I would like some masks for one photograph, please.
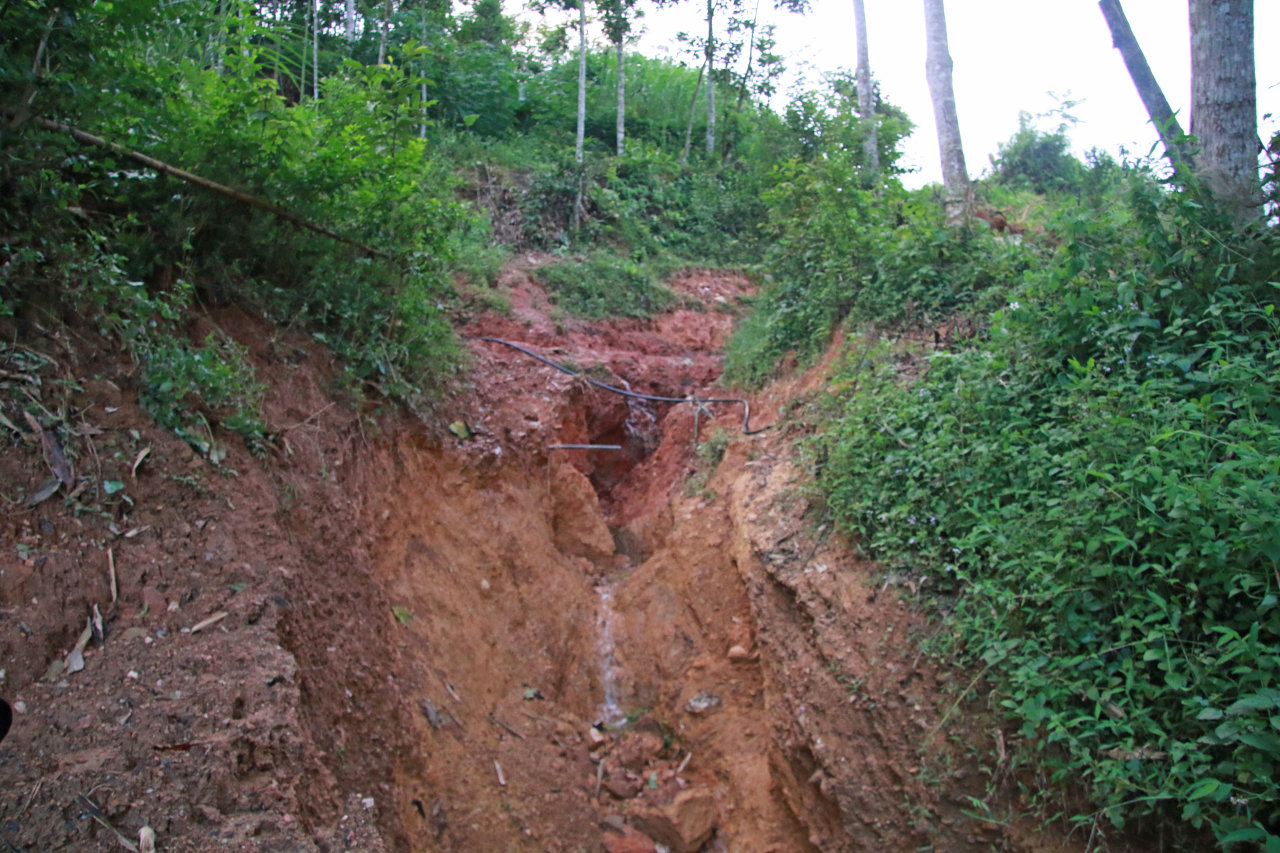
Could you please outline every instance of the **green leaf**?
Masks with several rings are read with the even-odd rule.
[[[125,488],[125,484],[121,481],[115,480],[108,480],[103,482],[103,489],[107,495],[113,495]]]
[[[1221,782],[1215,778],[1210,777],[1201,779],[1191,785],[1184,793],[1184,798],[1190,801],[1202,799],[1211,795],[1218,791],[1223,786]]]
[[[1252,732],[1239,734],[1239,741],[1260,750],[1274,754],[1280,754],[1280,736],[1275,735],[1268,732]]]
[[[1268,833],[1259,827],[1254,826],[1237,829],[1218,839],[1220,845],[1225,848],[1230,845],[1235,843],[1259,841],[1267,837]]]
[[[1226,716],[1239,716],[1254,711],[1269,710],[1277,705],[1273,698],[1259,693],[1244,697],[1228,707],[1225,712]]]

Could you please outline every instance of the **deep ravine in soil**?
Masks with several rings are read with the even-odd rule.
[[[0,750],[0,837],[15,850],[115,850],[119,841],[78,804],[89,791],[103,819],[129,838],[149,824],[171,850],[432,851],[764,851],[1073,849],[1009,815],[1017,774],[984,758],[1004,736],[975,703],[959,703],[913,641],[927,628],[826,525],[790,446],[808,428],[802,400],[816,388],[803,376],[755,401],[758,423],[778,418],[778,429],[743,437],[740,409],[717,406],[695,424],[693,406],[633,404],[509,349],[472,340],[470,387],[443,404],[432,424],[333,400],[334,368],[316,347],[233,309],[200,321],[244,343],[269,386],[265,410],[280,445],[264,462],[234,449],[222,474],[147,421],[128,385],[130,365],[112,362],[97,379],[66,356],[109,475],[127,482],[134,506],[111,520],[72,518],[51,503],[6,517],[21,561],[0,573],[2,641],[5,696],[23,708]],[[676,397],[713,392],[734,305],[750,285],[738,274],[692,269],[674,279],[682,307],[648,321],[560,322],[528,272],[532,258],[504,273],[512,311],[472,318],[464,334],[505,338],[634,391]],[[86,649],[83,672],[54,672],[96,603],[107,610],[107,637]],[[41,457],[29,447],[2,460],[13,481],[39,482]],[[622,444],[623,451],[558,450],[563,444]],[[103,567],[113,559],[120,599],[113,602]],[[995,820],[975,819],[973,797],[989,804]],[[134,478],[127,465],[144,446],[151,451]],[[210,629],[191,627],[222,612]]]
[[[642,850],[655,842],[675,850],[889,850],[1018,848],[1019,830],[962,814],[1000,781],[982,777],[971,760],[933,731],[943,715],[940,679],[909,640],[924,628],[827,529],[802,493],[805,482],[780,432],[736,438],[741,412],[720,409],[714,424],[701,417],[699,439],[734,437],[718,466],[695,453],[693,407],[633,404],[499,346],[474,342],[475,387],[445,415],[466,422],[472,437],[401,442],[380,452],[364,472],[362,525],[374,532],[370,556],[374,577],[393,613],[387,667],[395,718],[410,725],[394,767],[396,814],[385,823],[412,850]],[[522,277],[512,282],[513,315],[479,319],[471,331],[510,339],[622,385],[666,396],[711,393],[728,318],[681,309],[654,322],[551,328],[537,287]],[[688,293],[736,299],[748,284],[730,275],[695,272],[679,283]],[[312,728],[341,727],[342,713],[312,693]],[[556,444],[623,444],[625,451],[556,450]],[[969,742],[995,734],[967,732]]]

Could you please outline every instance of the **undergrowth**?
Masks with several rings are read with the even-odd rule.
[[[614,317],[646,318],[673,305],[676,300],[675,294],[660,283],[658,274],[648,266],[605,251],[596,251],[582,259],[571,258],[539,268],[537,276],[547,285],[556,304],[573,315],[591,319]]]
[[[939,209],[925,192],[906,192],[894,182],[878,191],[856,189],[855,175],[833,160],[793,165],[769,195],[771,214],[769,233],[772,241],[765,258],[766,286],[756,300],[756,309],[740,326],[726,349],[726,378],[754,388],[775,376],[780,363],[792,353],[804,364],[830,344],[833,333],[845,323],[876,323],[886,328],[935,327],[959,311],[988,312],[1001,304],[1005,294],[1046,249],[1043,245],[1003,240],[977,229],[957,231],[944,226]]]
[[[1280,239],[1273,229],[1236,233],[1209,213],[1193,193],[1132,179],[1105,211],[1064,203],[1050,223],[1064,244],[1050,262],[1027,268],[992,317],[989,334],[971,350],[934,353],[924,377],[905,383],[883,351],[844,369],[837,413],[817,442],[823,487],[839,520],[879,559],[919,576],[953,626],[951,652],[989,674],[1003,710],[1016,720],[1026,746],[1056,784],[1083,784],[1112,823],[1152,814],[1211,829],[1222,846],[1251,841],[1280,849],[1280,439],[1280,318],[1276,317]]]

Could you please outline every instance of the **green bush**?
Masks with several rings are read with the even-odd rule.
[[[82,116],[90,129],[142,149],[145,153],[285,207],[297,215],[383,252],[381,257],[296,227],[271,214],[141,168],[104,150],[68,148],[69,141],[30,125],[3,140],[2,178],[16,190],[14,207],[3,214],[14,254],[30,260],[5,286],[5,308],[16,306],[43,284],[63,298],[73,294],[76,264],[105,269],[99,311],[140,298],[164,300],[163,287],[125,282],[163,282],[179,269],[206,304],[236,301],[265,309],[281,322],[300,325],[343,355],[351,378],[414,405],[424,404],[457,369],[460,352],[442,307],[451,292],[447,272],[466,214],[450,197],[454,183],[449,171],[430,159],[418,131],[422,120],[421,79],[414,71],[422,51],[410,44],[384,65],[369,67],[348,61],[323,81],[324,99],[293,104],[277,74],[281,60],[269,26],[256,19],[249,4],[231,4],[226,18],[197,33],[136,4],[106,4],[59,18],[52,41],[69,52],[93,52],[98,61],[80,71],[89,82],[49,81],[54,99],[44,108]],[[177,374],[197,383],[154,411],[200,400],[214,389],[198,381],[201,371],[189,364]],[[179,365],[185,345],[134,344],[140,358],[163,351],[160,363]],[[22,63],[0,52],[0,85],[16,87]],[[206,362],[233,358],[221,345],[189,350]]]
[[[1144,180],[1107,216],[1070,206],[1050,224],[1065,242],[1053,262],[1033,269],[992,319],[989,339],[973,350],[933,355],[924,378],[904,385],[890,360],[872,358],[843,378],[857,384],[818,443],[826,463],[820,480],[840,521],[882,559],[919,575],[954,622],[954,652],[989,671],[1002,707],[1019,722],[1024,742],[1061,784],[1083,782],[1111,821],[1156,812],[1213,829],[1221,842],[1280,840],[1280,526],[1280,323],[1275,307],[1280,238],[1274,231],[1234,235],[1190,197]]]
[[[589,319],[616,317],[646,318],[673,305],[677,298],[669,289],[657,282],[654,273],[644,265],[606,252],[596,252],[582,259],[567,260],[540,268],[536,274],[548,287],[556,304],[572,314]]]
[[[906,193],[894,184],[879,191],[849,189],[848,176],[834,175],[832,163],[793,167],[794,180],[784,181],[767,196],[773,212],[772,243],[766,255],[767,283],[752,312],[736,331],[726,351],[726,377],[754,386],[773,376],[780,361],[790,352],[806,362],[824,349],[841,323],[873,323],[888,327],[934,327],[959,311],[988,310],[998,305],[1042,251],[1038,246],[999,241],[984,231],[947,229],[937,208],[921,193]]]
[[[992,180],[1008,187],[1029,189],[1037,193],[1068,192],[1078,189],[1084,170],[1082,164],[1070,152],[1070,141],[1066,133],[1067,121],[1061,123],[1054,132],[1045,132],[1035,128],[1030,113],[1020,112],[1018,131],[1006,142],[998,145],[998,154],[993,160]]]

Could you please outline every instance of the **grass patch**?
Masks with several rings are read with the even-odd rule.
[[[677,300],[673,292],[660,283],[658,273],[649,266],[602,250],[583,257],[566,260],[541,268],[536,275],[548,288],[555,304],[574,316],[590,319],[602,319],[614,317],[647,318],[672,306]]]

